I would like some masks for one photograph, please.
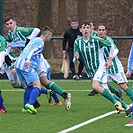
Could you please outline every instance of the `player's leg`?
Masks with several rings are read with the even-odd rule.
[[[82,79],[81,71],[82,73],[84,66],[84,65],[80,57],[79,59],[79,63],[80,61],[78,68],[78,78],[81,79]]]
[[[104,97],[113,103],[116,109],[121,111],[122,110],[122,106],[121,103],[116,100],[113,96],[113,95],[109,90],[107,84],[107,79],[106,68],[104,67],[99,67],[98,71],[95,73],[92,84],[92,88],[99,93]]]
[[[57,105],[61,106],[62,104],[57,95],[55,92],[51,92],[50,90],[45,90],[47,89],[42,88],[40,92],[43,94],[46,94],[48,98],[48,102],[51,103],[52,101],[52,96],[55,102],[54,106],[55,105],[56,105],[59,106]],[[44,68],[42,66],[40,70],[38,68],[37,72],[39,76],[40,81],[43,86],[45,86],[45,81],[46,79],[45,78],[46,76],[49,81],[50,79],[50,70],[51,72],[50,68],[46,70],[45,65]]]
[[[112,86],[108,84],[108,86],[111,92],[115,94],[117,95],[115,96],[118,96],[121,100],[122,98],[122,91],[113,87]]]
[[[127,95],[131,100],[132,102],[133,100],[133,91],[129,86],[128,88],[127,82],[128,82],[126,77],[124,73],[125,72],[121,72],[116,74],[114,74],[116,75],[112,74],[110,76],[114,82],[115,81],[118,85],[119,84],[120,87],[125,91]]]
[[[21,83],[19,80],[19,78],[16,72],[17,71],[13,69],[15,68],[6,68],[6,72],[7,76],[10,81],[11,84],[13,88],[20,88],[25,89],[26,87],[26,85]]]
[[[69,56],[69,60],[70,64],[69,62],[70,66],[70,69],[72,73],[73,79],[76,79],[77,77],[75,71],[75,66],[73,62],[74,52],[73,54],[73,49],[69,48],[68,49]]]
[[[0,53],[0,70],[2,67],[2,65],[5,60],[5,55],[8,54],[4,51],[3,51],[1,52]]]
[[[51,90],[55,92],[64,98],[66,104],[65,109],[68,110],[70,109],[71,103],[71,99],[70,101],[71,97],[71,94],[64,91],[55,83],[51,81],[50,82],[47,78],[47,76],[43,76],[43,80],[42,78],[43,82],[43,85]]]
[[[6,111],[5,107],[3,101],[4,103],[3,98],[1,93],[1,89],[0,91],[0,113],[5,113]]]

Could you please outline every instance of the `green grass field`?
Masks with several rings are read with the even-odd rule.
[[[91,86],[91,82],[87,80],[78,81],[70,80],[53,80],[66,91],[70,92],[72,95],[72,105],[70,110],[66,111],[64,107],[64,103],[63,98],[59,96],[59,97],[63,104],[63,106],[59,107],[52,107],[48,104],[46,95],[42,95],[37,99],[41,103],[41,107],[37,109],[39,114],[34,115],[27,113],[22,113],[21,111],[23,104],[23,89],[15,89],[11,87],[9,81],[5,81],[1,80],[0,83],[0,89],[2,90],[2,94],[4,98],[4,103],[8,113],[0,114],[0,133],[59,133],[57,132],[64,133],[68,132],[65,129],[71,128],[71,133],[133,133],[133,127],[125,127],[124,125],[128,123],[132,118],[125,118],[125,112],[119,113],[121,114],[114,113],[105,117],[102,117],[105,114],[112,111],[115,111],[113,104],[104,98],[99,94],[92,97],[87,96],[88,92],[92,90]],[[131,104],[131,100],[123,92],[123,98],[126,103]],[[120,87],[113,83],[110,84],[118,88]],[[130,87],[132,84],[130,81],[129,83]],[[100,118],[98,119],[92,119],[94,118]]]

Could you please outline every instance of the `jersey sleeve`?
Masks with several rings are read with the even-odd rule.
[[[8,32],[8,34],[5,38],[7,42],[12,42],[11,34]]]
[[[129,56],[128,61],[128,67],[127,65],[128,69],[128,72],[132,72],[133,68],[133,41],[132,44]]]
[[[34,29],[35,28],[23,27],[17,27],[17,30],[22,33],[22,35],[26,36],[30,36],[32,33]]]
[[[5,51],[6,45],[6,41],[4,37],[0,36],[0,52],[3,51]]]
[[[80,39],[76,39],[74,42],[74,56],[76,52],[80,53],[79,52],[78,40]]]
[[[21,41],[17,42],[12,42],[10,43],[10,47],[25,47],[25,43],[27,42],[24,41]]]

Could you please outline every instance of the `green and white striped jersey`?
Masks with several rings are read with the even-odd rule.
[[[12,49],[11,49],[9,53],[10,57],[15,60],[16,60],[16,57],[13,52]],[[12,68],[14,65],[14,63],[11,64],[11,66],[7,65],[5,61],[3,64],[5,68]]]
[[[7,35],[6,40],[9,42],[13,42],[11,41],[15,42],[22,41],[26,41],[26,37],[30,36],[32,32],[34,29],[34,28],[23,27],[17,26],[16,27],[14,30],[14,31],[11,32],[10,30],[8,33],[8,37]]]
[[[4,37],[0,35],[0,52],[5,51],[6,45],[7,45],[6,41]]]
[[[6,47],[7,43],[5,38],[4,37],[0,35],[0,53],[2,51],[6,51]],[[13,65],[13,62],[11,66],[9,66],[5,63],[7,62],[3,62],[4,67],[7,68],[11,68]],[[12,58],[15,58],[15,56],[12,50],[12,48],[9,53]],[[3,58],[4,58],[4,57],[3,56]]]
[[[98,32],[96,30],[92,30],[91,35],[94,36],[98,36]]]
[[[107,71],[109,73],[115,74],[119,73],[119,70],[120,68],[123,69],[123,67],[118,57],[119,56],[115,56],[115,57],[112,62],[112,68],[108,68]],[[106,62],[108,57],[109,56],[110,50],[108,47],[104,47],[104,57]],[[105,40],[109,41],[113,46],[114,44],[114,49],[118,49],[114,42],[112,38],[108,36],[105,36],[104,39]]]
[[[83,62],[87,73],[88,77],[93,78],[94,76],[94,75],[98,69],[100,64],[105,64],[105,60],[104,59],[102,47],[104,46],[109,47],[111,47],[111,43],[110,42],[103,39],[99,37],[95,36],[90,36],[90,37],[88,41],[89,42],[85,42],[83,38],[83,37],[76,39],[74,45],[74,55],[77,51],[79,54],[79,55]]]

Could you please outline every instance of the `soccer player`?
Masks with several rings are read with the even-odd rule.
[[[40,33],[40,29],[38,28],[31,28],[27,27],[17,26],[17,22],[16,21],[13,17],[9,15],[9,16],[6,17],[4,21],[5,21],[6,28],[8,29],[8,36],[6,37],[6,41],[10,43],[11,42],[25,41],[26,42],[25,45],[27,45],[30,40],[31,39],[35,37]],[[23,49],[24,48],[14,48],[12,49],[14,54],[17,56],[19,56],[19,55]],[[5,57],[5,61],[8,65],[9,67],[12,64],[10,60],[11,60],[8,55],[6,56]],[[38,107],[41,105],[36,101],[35,106]],[[10,46],[7,51],[8,54],[10,50]]]
[[[50,68],[50,64],[46,61],[48,60],[44,59],[43,55],[41,53],[41,61],[40,61],[38,69],[35,71],[37,72],[42,85],[45,86],[45,83],[42,83],[46,81],[44,80],[43,82],[43,79],[46,75],[47,77],[47,79],[50,80],[50,70],[51,72]],[[47,90],[43,88],[42,87],[40,93],[39,97],[41,94],[46,94],[48,98],[48,102],[51,103],[52,101],[52,96],[55,101],[55,103],[51,105],[54,106],[62,106],[62,104],[58,97],[56,93],[50,90]],[[18,41],[20,42],[16,42],[8,44],[8,47],[12,47],[12,48],[16,47],[20,48],[25,47],[25,41]],[[33,106],[37,108],[41,105],[38,103],[37,103]]]
[[[38,74],[40,81],[43,86],[47,86],[45,84],[45,78],[47,75],[47,79],[50,80],[51,79],[50,76],[51,71],[50,66],[50,65],[46,59],[45,59],[42,54],[41,56],[42,56],[41,58],[41,59],[38,69],[36,70]],[[53,106],[62,106],[62,103],[59,99],[56,93],[52,91],[53,92],[49,92],[51,93],[50,96],[48,95],[49,97],[48,99],[49,101],[50,104],[52,100],[52,96],[55,102],[52,104],[50,105]],[[41,89],[41,94],[47,94],[49,93],[48,90],[44,89]]]
[[[6,45],[6,41],[4,37],[0,35],[0,70],[1,70],[3,62],[4,62],[5,56],[6,54],[7,56],[6,50],[5,52]]]
[[[133,100],[133,92],[131,88],[127,86],[127,79],[124,73],[124,70],[122,65],[118,57],[116,56],[115,56],[112,61],[112,67],[107,69],[108,82],[112,80],[113,81],[118,84],[121,88],[122,89],[126,92],[127,96],[132,100]],[[107,30],[104,24],[100,24],[98,27],[98,32],[99,36],[105,40],[106,40],[110,42],[112,43],[110,44],[113,44],[115,49],[114,52],[117,53],[118,53],[118,50],[113,40],[113,39],[106,35],[107,31]],[[131,112],[131,107],[124,104],[123,103],[125,110],[126,108],[126,114],[125,114],[127,117],[130,116]],[[103,48],[104,50],[104,57],[107,62],[107,58],[109,55],[109,48],[105,47]],[[112,93],[112,88],[114,91],[114,88],[108,85],[108,86]],[[116,95],[113,96],[116,97]]]
[[[31,113],[36,114],[37,112],[33,105],[37,98],[40,92],[41,88],[41,84],[37,73],[36,70],[38,67],[40,62],[42,51],[44,47],[44,42],[49,41],[51,38],[53,32],[48,26],[44,27],[41,33],[41,36],[36,38],[32,39],[24,49],[20,55],[17,59],[15,63],[15,67],[18,75],[22,83],[26,83],[28,85],[25,91],[24,96],[24,106],[23,110],[24,110]],[[49,81],[47,78],[47,73],[43,82],[47,87],[60,95],[64,98],[66,104],[65,108],[66,110],[70,109],[71,103],[70,99],[72,94],[64,92],[62,89],[53,82]]]
[[[31,28],[27,27],[17,26],[17,23],[15,19],[11,16],[7,16],[5,19],[6,28],[8,29],[8,36],[6,37],[6,41],[11,42],[26,41],[26,45],[25,43],[26,46],[30,40],[31,39],[35,37],[40,33],[40,29],[38,28]]]
[[[76,59],[78,59],[80,55],[80,57],[82,60],[84,64],[88,77],[92,78],[93,82],[92,83],[92,88],[102,95],[102,96],[106,98],[113,103],[116,109],[120,111],[122,110],[122,106],[120,102],[114,98],[112,94],[109,90],[106,83],[107,83],[107,78],[106,69],[111,67],[112,65],[112,61],[114,54],[113,56],[114,51],[114,47],[112,46],[110,42],[104,40],[96,36],[90,36],[90,31],[91,31],[90,27],[90,23],[86,22],[88,21],[83,21],[81,25],[81,29],[80,29],[84,37],[76,39],[74,45],[74,55]],[[108,61],[106,63],[103,56],[103,52],[102,48],[103,46],[107,47],[110,49],[110,53],[108,57]]]
[[[9,53],[9,55],[6,51],[6,47],[7,43],[4,37],[2,36],[0,36],[0,73],[2,74],[6,73],[9,80],[10,80],[12,87],[17,88],[24,88],[25,85],[22,85],[19,81],[19,79],[16,73],[15,74],[14,66],[12,62],[11,61],[9,66],[5,61],[5,56],[8,55],[10,56],[10,58],[14,59],[15,55],[13,53],[11,49]]]
[[[90,22],[91,29],[90,33],[91,31],[91,35],[96,36],[98,36],[98,34],[96,30],[94,30],[95,27],[93,22]]]
[[[91,30],[90,29],[90,34],[94,36],[98,36],[98,34],[96,30],[94,30],[95,27],[93,22],[90,22]],[[94,90],[94,89],[87,95],[90,96],[95,96],[93,95],[97,94],[99,93]]]

